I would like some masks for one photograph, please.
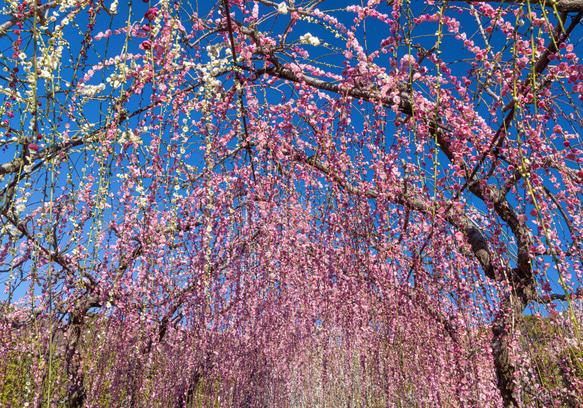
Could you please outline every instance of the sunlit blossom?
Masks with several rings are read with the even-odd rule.
[[[308,32],[300,37],[300,41],[305,44],[309,44],[315,46],[316,46],[320,45],[320,41],[318,37],[313,36],[312,34]]]
[[[279,14],[284,14],[282,15],[288,14],[288,10],[286,2],[282,2],[278,5],[277,10]]]

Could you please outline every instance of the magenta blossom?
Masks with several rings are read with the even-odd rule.
[[[35,152],[39,150],[40,148],[37,144],[33,143],[32,143],[28,145],[29,150],[35,151]]]
[[[142,42],[140,46],[139,45],[139,49],[144,50],[150,50],[152,47],[152,43],[150,41],[146,40],[147,41]]]
[[[155,20],[159,10],[157,7],[155,7],[150,9],[145,13],[144,17],[148,20],[151,21]]]

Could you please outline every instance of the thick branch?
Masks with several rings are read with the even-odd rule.
[[[30,14],[25,11],[23,16],[20,17],[14,16],[4,23],[0,24],[0,38],[1,38],[7,35],[7,31],[13,27],[19,22],[21,22],[34,16],[34,14]],[[57,1],[52,1],[45,4],[36,7],[37,14],[42,13],[49,9],[53,8],[57,6]]]
[[[554,1],[550,0],[532,0],[531,4],[535,4],[552,9],[556,7],[556,10],[560,12],[579,12],[583,11],[583,0],[558,0]],[[522,0],[480,0],[478,1],[474,0],[470,0],[471,3],[498,3],[506,5],[511,4],[522,4],[525,2]],[[453,0],[456,1],[462,1],[462,0]],[[465,0],[466,4],[469,1]]]
[[[308,76],[302,76],[301,78],[290,69],[281,66],[277,67],[270,67],[258,70],[245,67],[240,68],[250,70],[260,75],[265,73],[269,75],[293,82],[300,83],[322,90],[349,96],[361,100],[374,103],[379,103],[390,108],[396,104],[394,100],[387,96],[383,96],[377,91],[350,86],[343,86],[340,84],[332,83]],[[410,95],[405,84],[398,84],[400,96],[399,108],[404,114],[412,114],[412,107],[410,101]]]
[[[577,291],[566,294],[550,294],[541,296],[537,295],[533,300],[538,303],[545,304],[551,303],[558,300],[561,301],[567,301],[569,298],[572,299],[576,297],[583,297],[583,289],[581,286]]]

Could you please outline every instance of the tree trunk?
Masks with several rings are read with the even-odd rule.
[[[493,322],[492,329],[493,337],[491,343],[492,351],[497,378],[497,385],[503,400],[505,408],[518,408],[519,406],[514,393],[515,389],[515,378],[516,368],[509,353],[509,342],[512,338],[512,331],[516,323],[520,321],[523,312],[532,298],[534,284],[530,278],[525,285],[516,285],[511,294],[506,297],[501,303],[500,312]]]
[[[68,379],[68,404],[69,408],[83,408],[85,405],[85,399],[84,378],[81,365],[81,358],[77,349],[81,334],[84,314],[80,311],[75,311],[70,314],[71,318],[70,326],[67,331],[65,353],[65,362]]]

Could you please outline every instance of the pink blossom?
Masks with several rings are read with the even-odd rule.
[[[112,31],[108,29],[105,33],[101,32],[100,32],[93,38],[97,41],[100,41],[101,39],[110,37],[112,35]]]
[[[152,43],[150,41],[146,40],[140,44],[139,49],[144,50],[150,50],[152,47]]]
[[[159,10],[157,7],[155,7],[150,9],[145,13],[144,18],[150,21],[154,21],[155,20]]]

